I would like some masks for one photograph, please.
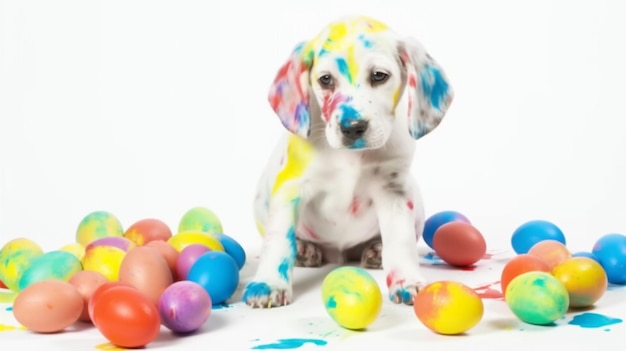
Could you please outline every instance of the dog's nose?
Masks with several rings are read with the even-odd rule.
[[[363,134],[367,131],[368,125],[368,121],[360,119],[356,119],[352,120],[346,121],[342,123],[340,128],[343,135],[347,138],[351,140],[355,140],[363,136]]]

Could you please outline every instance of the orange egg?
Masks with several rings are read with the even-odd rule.
[[[546,262],[551,270],[557,265],[571,257],[571,253],[564,244],[558,241],[554,240],[544,240],[539,242],[532,246],[528,252],[528,254],[535,256]]]
[[[607,275],[602,266],[593,259],[585,257],[572,257],[556,265],[552,271],[553,276],[559,280],[565,287],[569,294],[570,300],[570,307],[579,308],[589,307],[593,305],[602,297],[606,290],[608,285]]]
[[[509,283],[516,277],[523,273],[534,271],[550,272],[550,268],[547,263],[538,257],[528,254],[521,254],[514,257],[506,263],[501,273],[501,278],[500,282],[501,286],[501,291],[505,294]]]
[[[173,283],[173,278],[169,267],[166,261],[163,257],[156,249],[146,246],[140,246],[132,249],[128,252],[121,263],[119,275],[119,281],[130,284],[138,290],[157,306],[161,294],[167,287]]]
[[[433,247],[436,253],[442,260],[451,265],[459,267],[470,266],[482,259],[486,252],[486,243],[482,234],[472,224],[465,222],[457,221],[447,223],[438,228],[433,237]]]
[[[45,280],[31,284],[19,293],[13,304],[13,313],[16,320],[23,326],[32,331],[40,333],[53,333],[61,331],[73,324],[78,320],[83,310],[84,306],[83,298],[76,288],[70,283],[60,280]]]

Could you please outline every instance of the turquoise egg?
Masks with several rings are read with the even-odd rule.
[[[37,282],[47,280],[57,280],[68,281],[76,273],[82,270],[82,266],[80,260],[74,255],[66,251],[58,250],[45,253],[34,260],[22,276],[19,282],[19,291],[21,291],[30,285]]]

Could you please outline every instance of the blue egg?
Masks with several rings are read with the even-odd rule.
[[[564,235],[560,228],[553,223],[545,220],[533,220],[525,223],[518,227],[514,232],[511,239],[511,243],[514,250],[517,254],[525,254],[538,242],[546,240],[554,240],[566,245],[566,240]]]
[[[593,247],[592,252],[597,258],[599,262],[604,269],[607,275],[608,282],[612,284],[626,284],[626,236],[622,234],[614,233],[603,235],[598,239]]]
[[[591,252],[581,251],[582,252],[577,252],[571,255],[574,257],[585,257],[590,258],[594,260],[599,263],[599,261],[597,257],[592,253]]]
[[[223,247],[225,252],[229,254],[235,261],[240,269],[243,267],[246,261],[246,255],[245,251],[241,245],[235,240],[231,237],[225,234],[221,233],[215,233]]]
[[[454,211],[443,211],[434,214],[425,221],[424,228],[422,236],[425,242],[430,248],[434,249],[433,244],[433,239],[436,232],[438,228],[447,223],[456,221],[460,221],[470,223],[470,221],[462,214],[458,212]]]
[[[239,283],[239,268],[235,260],[229,254],[219,251],[210,251],[199,256],[188,272],[187,280],[197,283],[205,289],[210,296],[213,305],[218,305],[224,303],[233,295],[237,288]]]

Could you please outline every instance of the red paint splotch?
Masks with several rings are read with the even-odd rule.
[[[406,203],[406,205],[409,210],[413,210],[414,209],[414,205],[413,201],[409,200]]]
[[[301,234],[306,238],[304,239],[315,240],[319,239],[319,236],[310,228],[306,226],[302,226],[301,229]]]
[[[399,279],[399,278],[396,271],[394,270],[393,270],[387,275],[386,280],[386,284],[388,288],[396,284],[402,284],[404,283],[404,279]]]
[[[322,113],[323,119],[328,122],[332,113],[337,107],[340,104],[349,101],[348,97],[338,93],[337,94],[333,94],[329,92],[325,94],[323,98]]]
[[[350,205],[349,212],[354,216],[356,216],[358,214],[360,207],[360,203],[359,199],[355,196],[355,198],[354,196]]]
[[[494,254],[489,253],[485,253],[482,258],[483,259],[492,259],[493,255]]]
[[[500,285],[500,281],[496,281],[496,282],[491,283],[480,286],[473,289],[478,295],[479,296],[484,299],[501,299],[503,298],[503,294],[500,290],[492,288],[495,286]]]
[[[7,287],[1,280],[0,283],[0,289],[7,289]]]

